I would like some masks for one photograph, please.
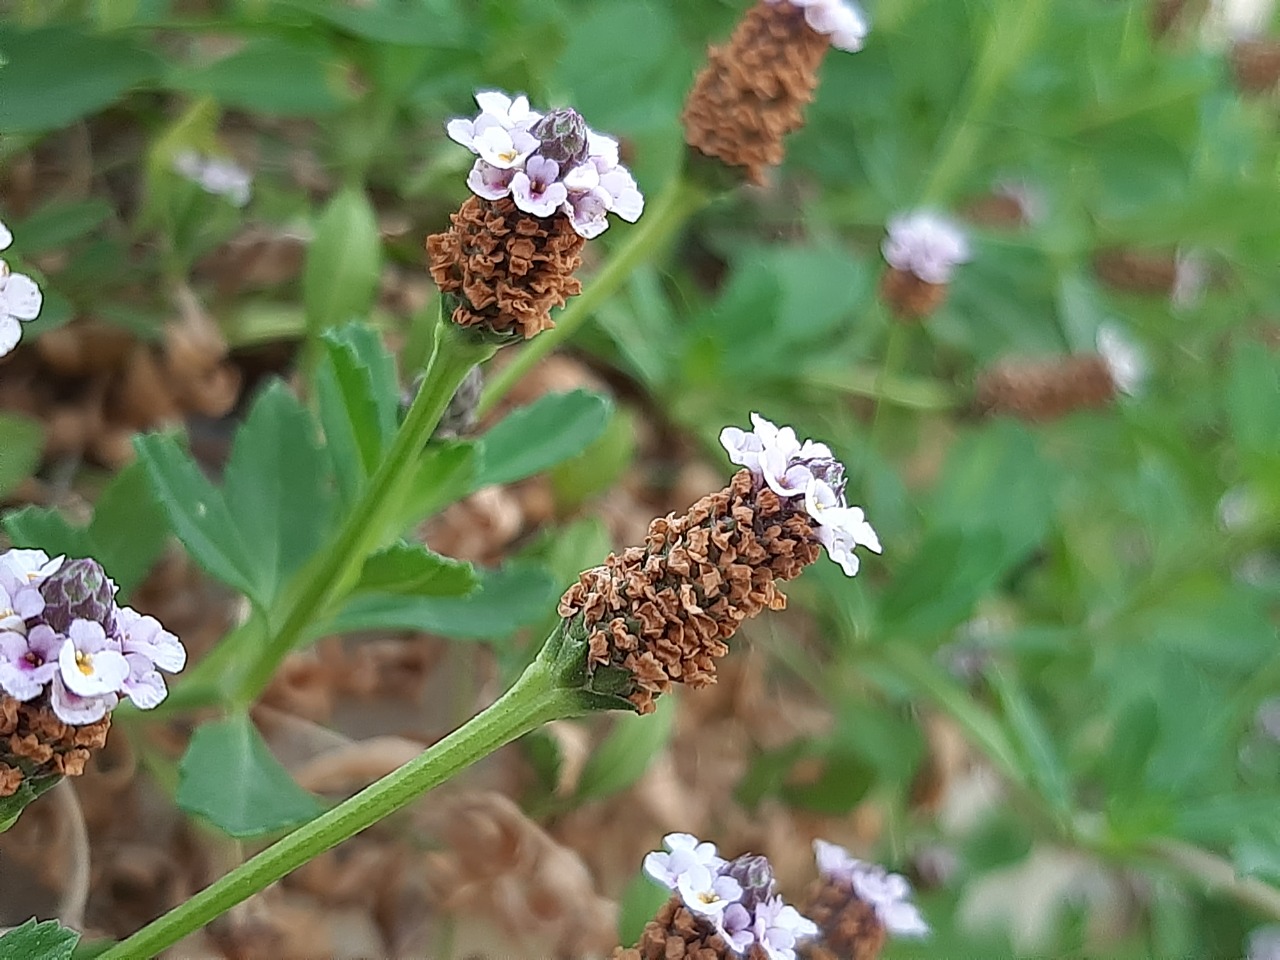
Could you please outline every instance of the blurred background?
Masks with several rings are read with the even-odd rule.
[[[823,836],[911,877],[934,936],[889,946],[889,957],[1280,957],[1280,768],[1280,18],[1266,0],[877,0],[865,50],[827,55],[818,96],[771,184],[727,193],[637,271],[576,338],[522,381],[506,407],[581,386],[614,397],[608,424],[589,450],[540,477],[478,491],[420,531],[440,553],[526,570],[509,622],[441,624],[440,632],[329,638],[290,659],[254,715],[275,753],[305,789],[339,798],[395,767],[490,701],[553,619],[558,592],[613,548],[641,541],[647,522],[722,486],[730,469],[714,438],[755,411],[833,445],[886,549],[851,582],[824,559],[791,587],[791,609],[747,625],[715,688],[665,697],[656,716],[556,723],[299,872],[173,952],[182,957],[598,957],[635,936],[662,897],[638,878],[641,857],[673,829],[770,856],[791,899],[813,878],[810,840]],[[536,106],[574,105],[594,128],[618,135],[641,188],[652,200],[682,164],[681,104],[708,44],[726,39],[746,0],[3,0],[0,4],[0,217],[16,239],[6,258],[41,284],[44,308],[0,367],[0,494],[11,539],[38,538],[54,506],[71,526],[84,525],[103,486],[129,468],[138,431],[184,429],[200,462],[216,473],[251,397],[271,377],[293,378],[307,336],[357,315],[379,326],[410,383],[436,303],[421,247],[465,197],[471,156],[443,135],[447,118],[472,114],[475,89],[525,91]],[[225,871],[250,849],[181,814],[171,800],[183,727],[130,724],[75,786],[81,804],[39,803],[0,842],[0,922],[57,914],[101,936],[123,936]],[[895,324],[877,296],[886,220],[924,205],[957,218],[974,245],[942,309],[920,325]],[[126,531],[149,542],[130,597],[200,652],[237,621],[238,599],[187,560],[155,514]],[[1117,329],[1144,359],[1141,385],[1090,410],[1050,410],[978,402],[990,370],[1046,370],[1096,352],[1100,328]],[[584,282],[627,236],[621,223],[588,248]],[[317,236],[337,244],[339,268],[314,275]]]

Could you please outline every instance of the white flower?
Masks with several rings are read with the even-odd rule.
[[[956,266],[971,259],[970,247],[965,233],[955,222],[932,211],[923,210],[891,217],[887,227],[887,236],[882,245],[883,258],[895,269],[910,273],[925,282],[935,284],[949,283]]]
[[[203,156],[191,149],[184,149],[173,157],[172,166],[175,171],[196,184],[209,194],[222,197],[236,207],[244,207],[251,197],[252,176],[248,171],[228,159]]]
[[[879,866],[856,859],[840,846],[820,840],[814,840],[815,857],[820,875],[827,881],[849,887],[861,901],[873,907],[879,920],[890,934],[918,937],[928,935],[929,929],[915,905],[910,902],[911,889],[909,883],[901,875],[889,873]]]
[[[858,546],[863,546],[878,554],[883,550],[875,531],[867,521],[862,508],[843,506],[839,495],[823,480],[814,478],[809,481],[805,494],[806,511],[818,524],[816,532],[828,555],[841,566],[847,576],[856,576],[860,563],[853,549]]]
[[[123,654],[111,646],[100,624],[91,621],[76,619],[71,625],[58,657],[61,679],[70,691],[80,697],[95,697],[118,692],[131,669]]]
[[[806,22],[815,32],[828,36],[833,47],[849,52],[855,52],[861,49],[870,28],[865,15],[857,5],[845,0],[766,0],[773,5],[782,2],[804,9]]]
[[[1102,324],[1097,331],[1097,348],[1108,368],[1116,388],[1129,395],[1135,394],[1140,388],[1146,376],[1147,366],[1144,352],[1114,324]]]
[[[728,906],[740,900],[743,888],[735,878],[715,874],[702,864],[694,864],[678,876],[676,888],[688,910],[709,918],[718,924]]]
[[[488,200],[497,200],[510,195],[510,183],[516,171],[512,169],[502,170],[487,163],[483,160],[477,159],[467,179],[468,186],[476,195]]]
[[[819,931],[817,925],[802,915],[779,896],[756,906],[754,922],[755,941],[762,946],[769,960],[796,960],[795,946],[799,940],[815,936]]]
[[[514,173],[510,186],[512,198],[518,208],[535,216],[544,217],[550,216],[565,203],[568,197],[568,191],[564,184],[558,181],[560,170],[558,162],[539,156],[532,156],[526,161],[524,169]]]
[[[511,170],[522,162],[539,147],[539,141],[525,131],[517,129],[508,130],[497,125],[486,129],[475,137],[473,144],[475,151],[483,161],[500,170]]]
[[[1280,924],[1271,924],[1254,929],[1249,935],[1247,960],[1280,960]]]
[[[662,839],[667,852],[653,852],[647,855],[643,863],[645,872],[654,880],[672,890],[677,889],[679,878],[691,868],[700,867],[713,872],[718,870],[727,862],[718,855],[716,847],[713,843],[700,841],[692,835],[684,833],[670,833]]]
[[[526,96],[520,95],[513,98],[500,91],[479,91],[474,98],[483,114],[495,118],[504,126],[508,128],[519,126],[528,127],[541,118],[542,114],[532,110]]]
[[[66,558],[61,555],[51,560],[44,551],[33,549],[13,549],[0,556],[0,583],[7,578],[37,586],[59,569]]]
[[[39,287],[31,277],[20,273],[12,273],[4,260],[0,260],[0,358],[12,351],[21,339],[22,331],[21,323],[33,320],[39,315],[43,300]],[[12,234],[4,224],[0,222],[0,250],[7,249],[13,242]]]

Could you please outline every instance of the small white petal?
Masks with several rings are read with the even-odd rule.
[[[6,314],[0,313],[0,358],[12,351],[20,341],[22,332],[21,323],[16,319]]]
[[[11,233],[2,221],[0,224],[0,251],[8,248],[12,243],[13,238]]]
[[[26,321],[36,319],[42,307],[42,294],[36,283],[27,275],[15,273],[10,275],[0,286],[0,313]]]

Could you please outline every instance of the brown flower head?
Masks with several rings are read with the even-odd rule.
[[[451,228],[426,240],[430,273],[452,303],[452,321],[502,340],[531,336],[551,326],[550,310],[578,293],[581,286],[572,275],[580,264],[584,242],[607,229],[609,212],[633,223],[643,213],[643,198],[628,169],[620,163],[618,141],[591,130],[576,111],[563,107],[544,116],[530,108],[525,96],[513,98],[495,90],[476,94],[481,113],[473,119],[456,118],[447,125],[448,135],[478,156],[467,182],[474,195],[451,218]]]
[[[47,702],[20,702],[7,695],[0,695],[0,798],[14,795],[25,781],[31,781],[34,786],[46,778],[81,775],[91,754],[105,745],[110,723],[109,713],[96,722],[80,726],[67,725],[57,717]]]
[[[860,12],[843,0],[819,0],[800,5],[789,0],[759,0],[740,22],[726,45],[709,47],[706,66],[699,72],[682,114],[686,143],[697,151],[741,172],[748,181],[762,185],[767,169],[780,164],[785,154],[784,137],[804,125],[804,107],[813,100],[818,81],[818,69],[830,44],[849,51],[859,50],[868,28]]]
[[[963,229],[949,218],[928,210],[918,210],[891,218],[887,225],[887,234],[882,246],[882,252],[889,267],[882,279],[881,296],[896,317],[903,321],[921,320],[933,314],[945,301],[954,269],[971,258],[969,241]]]
[[[702,498],[682,516],[669,515],[651,522],[645,544],[608,557],[604,565],[586,571],[563,596],[558,607],[568,632],[584,636],[589,646],[589,668],[610,667],[629,678],[627,697],[639,713],[652,712],[654,697],[680,682],[699,688],[715,682],[715,661],[728,652],[727,642],[745,620],[767,609],[782,609],[787,601],[777,583],[792,579],[817,559],[822,545],[850,576],[857,572],[858,561],[852,550],[859,544],[879,552],[879,541],[860,510],[844,503],[844,469],[824,444],[798,441],[794,432],[754,415],[755,432],[749,433],[730,427],[720,437],[732,460],[744,466],[725,489]]]

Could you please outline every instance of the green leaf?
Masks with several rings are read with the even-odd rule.
[[[7,960],[70,960],[80,937],[79,932],[62,927],[56,920],[38,922],[32,918],[0,937],[0,955]]]
[[[335,195],[317,222],[315,237],[308,250],[303,277],[303,300],[309,329],[313,334],[366,315],[371,308],[380,275],[382,252],[380,235],[375,214],[364,191],[349,186]]]
[[[16,546],[38,548],[52,555],[62,554],[71,557],[94,557],[126,595],[143,580],[161,553],[171,531],[165,509],[154,498],[143,466],[137,462],[120,471],[103,490],[94,507],[94,513],[88,527],[74,527],[55,509],[29,506],[4,518],[4,526]]]
[[[311,116],[332,113],[343,104],[339,95],[341,79],[334,51],[322,42],[300,43],[276,38],[262,38],[251,41],[234,53],[202,68],[177,67],[167,79],[171,87],[190,93],[210,96],[225,106],[233,106],[259,113],[287,116]]]
[[[1280,360],[1262,344],[1241,342],[1232,359],[1227,390],[1227,403],[1233,435],[1245,454],[1275,459],[1280,450]]]
[[[513,412],[489,430],[482,438],[484,454],[482,465],[473,487],[510,483],[541,472],[581,452],[603,432],[612,410],[612,402],[604,396],[583,390],[576,390],[569,393],[544,395],[533,403]]]
[[[202,725],[195,732],[179,766],[179,780],[176,798],[178,805],[187,813],[205,818],[230,836],[240,838],[255,837],[298,825],[312,819],[324,810],[319,801],[299,786],[272,754],[247,715],[238,715]]]
[[[31,475],[38,464],[43,445],[43,430],[38,422],[17,414],[0,413],[0,497],[9,492]]]
[[[613,728],[608,736],[591,755],[584,768],[575,793],[575,800],[581,803],[613,795],[627,789],[639,780],[659,754],[665,749],[673,734],[676,711],[676,697],[659,697],[654,714],[642,717],[636,714],[621,713],[615,717]]]
[[[473,481],[482,452],[481,443],[474,441],[431,441],[419,462],[410,490],[406,495],[400,518],[401,530],[437,513],[446,506],[466,496],[474,487]]]
[[[631,467],[635,459],[637,444],[637,427],[635,415],[624,409],[619,409],[609,418],[605,431],[580,454],[555,467],[550,478],[560,510],[570,511],[592,497],[604,493],[613,487]]]
[[[321,339],[327,355],[316,373],[321,422],[345,502],[352,503],[368,477],[376,470],[395,433],[399,394],[394,362],[375,330],[366,324],[350,324],[323,332]]]
[[[404,629],[436,634],[457,639],[502,640],[522,627],[538,621],[551,611],[560,591],[553,579],[543,567],[522,563],[513,563],[501,568],[480,571],[480,586],[466,597],[411,597],[385,593],[356,595],[326,629],[338,633],[372,629]]]
[[[155,496],[163,506],[175,533],[193,559],[213,577],[264,605],[266,598],[255,580],[256,564],[220,491],[214,487],[173,437],[164,435],[144,435],[135,439],[135,446]]]
[[[21,252],[28,257],[61,247],[95,231],[112,213],[111,205],[99,197],[87,200],[70,202],[54,201],[46,204],[11,229],[17,237],[21,237]]]
[[[1053,739],[1030,699],[1011,673],[992,666],[986,673],[989,684],[999,700],[1009,729],[1038,791],[1055,811],[1064,817],[1070,815],[1071,803],[1068,774],[1060,758]]]
[[[369,557],[365,563],[355,591],[437,597],[466,595],[478,586],[479,580],[470,563],[441,556],[422,545],[401,542]]]
[[[277,0],[279,5],[304,11],[318,19],[363,39],[383,44],[400,45],[449,46],[459,42],[460,19],[449,0],[417,0],[413,3],[405,3],[398,0],[378,0],[358,6],[336,5],[327,0]]]
[[[132,88],[152,79],[161,67],[155,56],[126,39],[59,26],[24,31],[0,24],[0,57],[3,61],[3,92],[0,96],[0,129],[6,134],[34,133],[65,128],[121,98]]]
[[[638,872],[629,883],[619,903],[618,934],[620,943],[626,945],[635,944],[639,942],[647,923],[652,919],[671,896],[671,891],[657,884],[642,872]]]
[[[997,532],[986,530],[967,534],[951,531],[929,534],[906,565],[895,571],[894,579],[883,594],[880,611],[887,633],[932,633],[953,626],[966,618],[976,602],[994,586],[1003,574],[1003,565],[1008,556],[1003,537]]]
[[[242,541],[248,549],[255,592],[268,602],[278,596],[287,578],[314,554],[330,531],[333,517],[333,495],[328,458],[316,441],[311,416],[282,383],[277,380],[261,393],[235,438],[224,478],[223,498],[239,529]]]

